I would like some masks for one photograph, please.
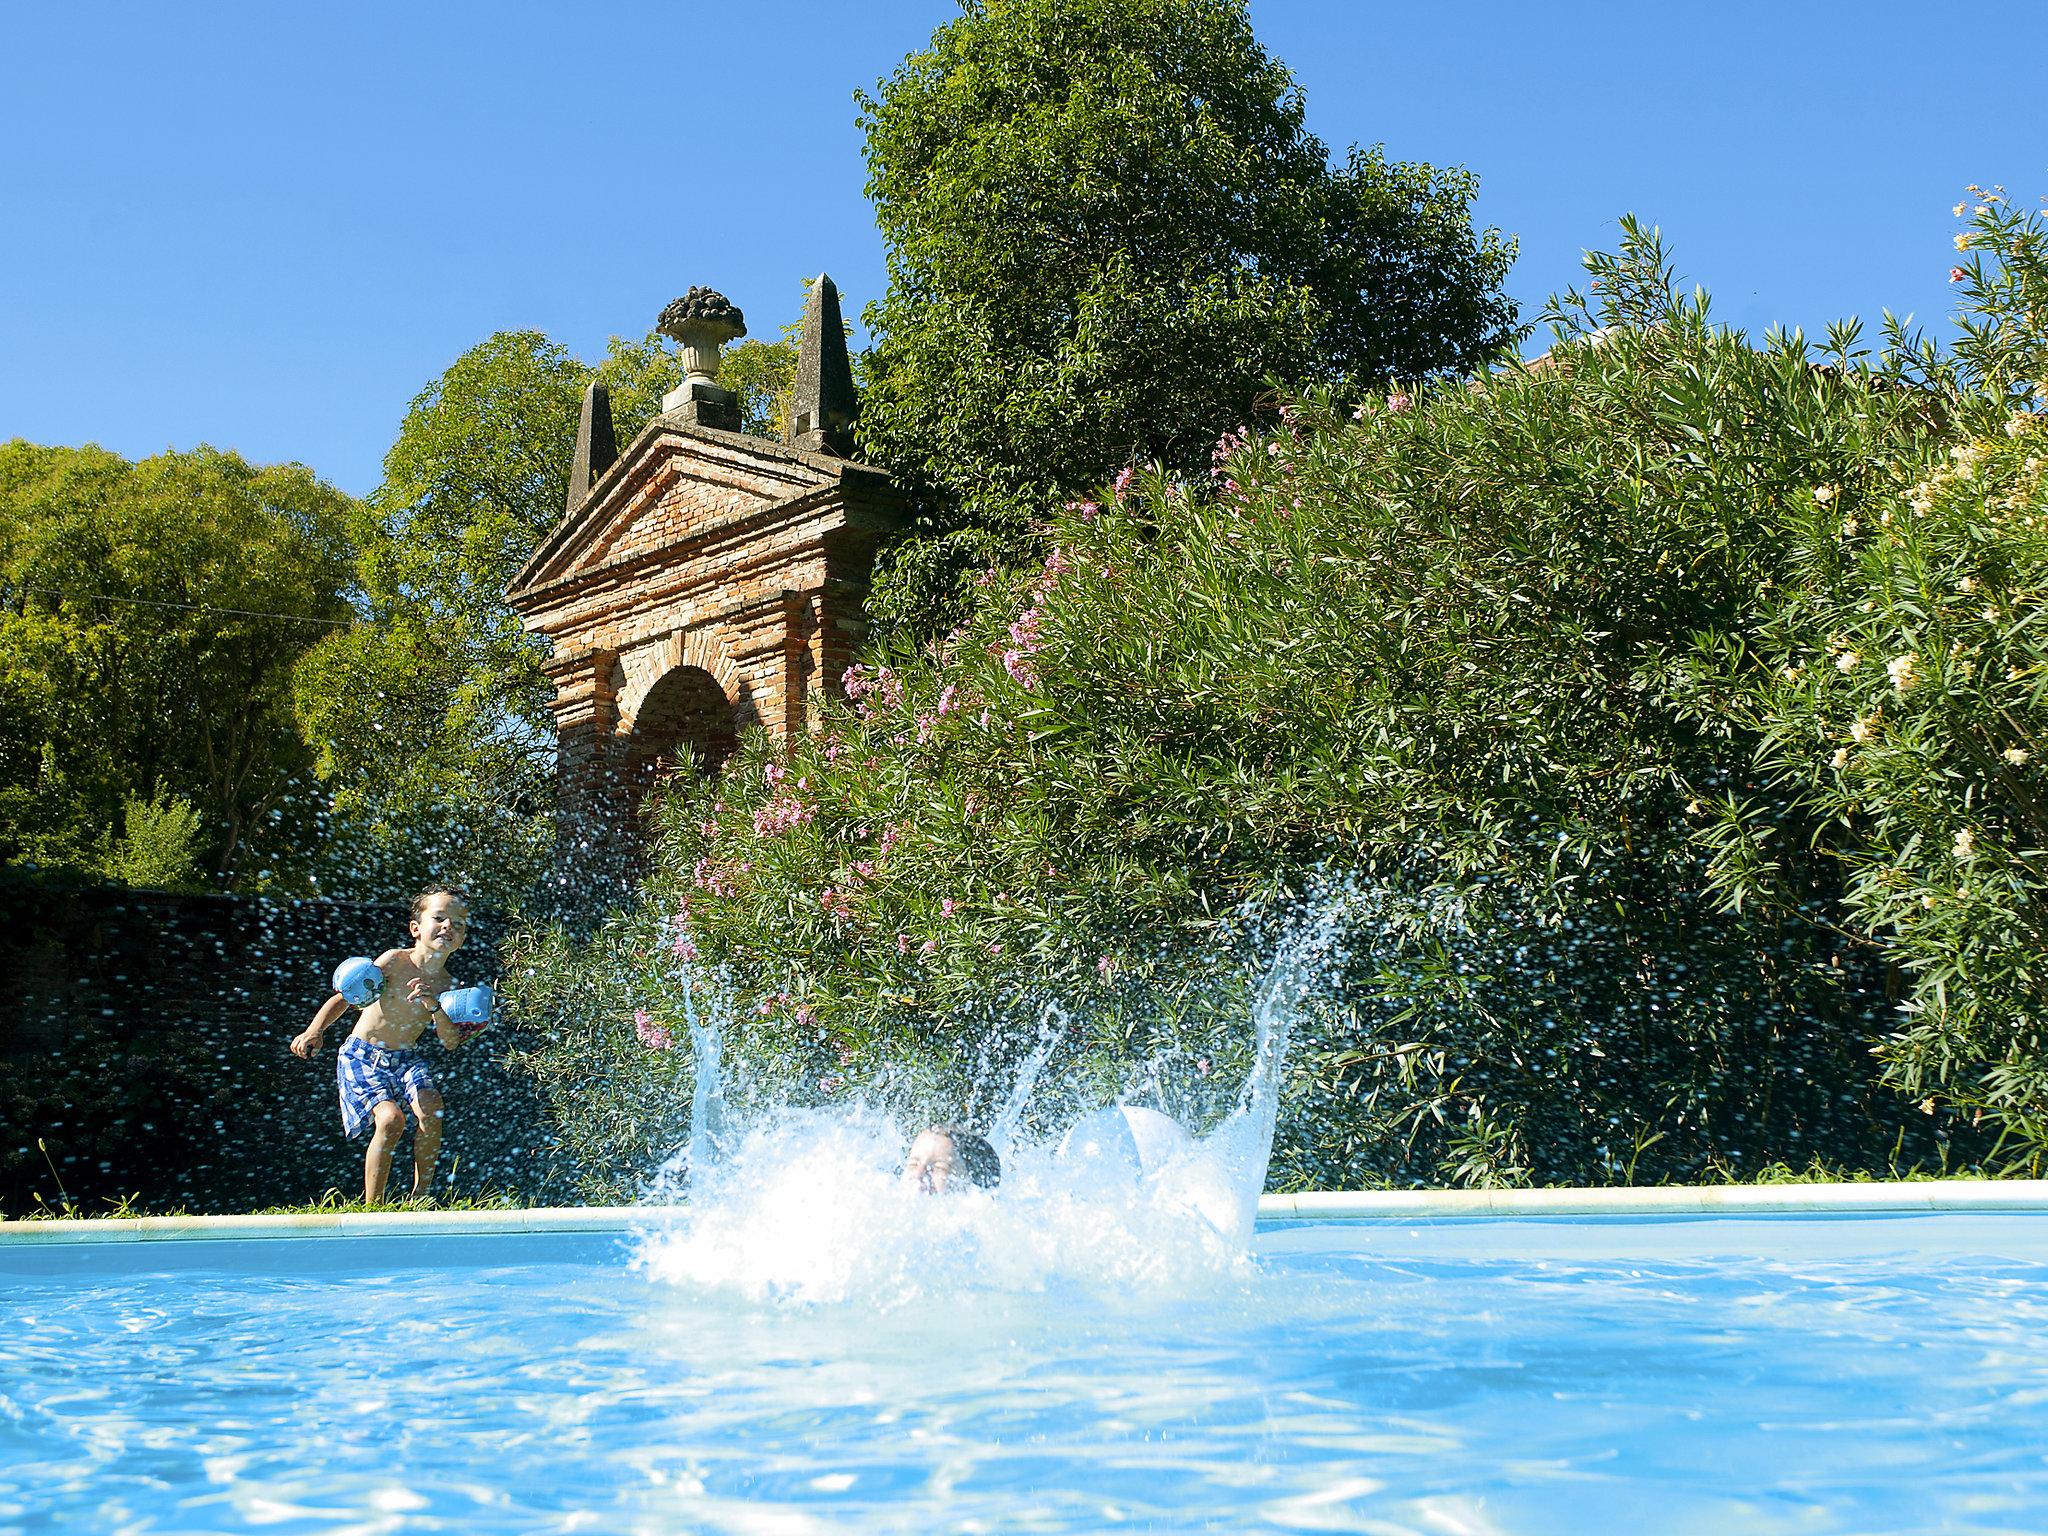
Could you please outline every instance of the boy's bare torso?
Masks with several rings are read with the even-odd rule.
[[[409,1048],[417,1044],[431,1022],[431,1007],[440,992],[451,984],[446,970],[430,971],[417,964],[410,949],[394,949],[377,958],[386,980],[380,997],[362,1009],[352,1033],[353,1037],[387,1048]]]

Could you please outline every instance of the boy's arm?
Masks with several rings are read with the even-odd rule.
[[[332,994],[316,1013],[306,1030],[292,1040],[290,1048],[295,1055],[308,1059],[318,1052],[327,1029],[348,1010],[349,1004],[340,993]]]
[[[437,1039],[444,1049],[452,1050],[465,1043],[469,1037],[458,1027],[441,1006],[436,997],[431,999],[431,1014]]]
[[[408,997],[425,1008],[438,1040],[445,1049],[454,1049],[464,1043],[468,1037],[454,1022],[442,1007],[438,995],[424,978],[415,976],[408,985]]]

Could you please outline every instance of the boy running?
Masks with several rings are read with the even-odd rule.
[[[468,1037],[440,1008],[439,993],[452,986],[445,963],[467,938],[467,909],[459,892],[435,885],[414,898],[411,911],[412,948],[389,950],[376,959],[385,981],[380,996],[365,1005],[351,1034],[340,1046],[337,1073],[345,1133],[351,1140],[370,1130],[364,1168],[364,1202],[373,1205],[382,1201],[396,1144],[406,1122],[402,1104],[410,1103],[414,1122],[414,1198],[428,1196],[441,1141],[443,1104],[426,1057],[416,1046],[430,1022],[443,1048],[454,1049]],[[290,1046],[293,1054],[308,1060],[318,1054],[325,1032],[350,1006],[340,992],[330,996]]]

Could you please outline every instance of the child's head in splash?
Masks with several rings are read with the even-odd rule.
[[[907,1156],[903,1175],[904,1181],[925,1194],[941,1194],[971,1185],[988,1190],[1000,1184],[1002,1173],[999,1155],[985,1138],[961,1125],[943,1124],[926,1129],[914,1141]]]

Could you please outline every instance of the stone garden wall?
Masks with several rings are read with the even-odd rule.
[[[316,1062],[293,1057],[287,1044],[327,996],[334,963],[353,954],[376,954],[406,939],[404,906],[270,900],[65,886],[0,871],[0,1212],[13,1217],[60,1199],[58,1184],[88,1214],[129,1195],[149,1209],[227,1212],[317,1200],[329,1189],[361,1195],[361,1144],[343,1140],[336,1100],[334,1052],[350,1021],[336,1025]],[[527,1081],[502,1065],[515,1033],[496,1028],[456,1053],[429,1044],[449,1109],[440,1173],[458,1194],[497,1189],[538,1196],[551,1152]],[[480,911],[450,971],[464,983],[496,980],[500,919]],[[409,1136],[393,1168],[409,1179]]]

